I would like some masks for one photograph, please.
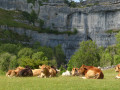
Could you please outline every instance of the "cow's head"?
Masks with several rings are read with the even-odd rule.
[[[118,72],[120,71],[120,64],[119,64],[115,67],[115,71]]]
[[[87,69],[83,64],[78,71],[79,74],[84,75],[85,75],[85,72]]]

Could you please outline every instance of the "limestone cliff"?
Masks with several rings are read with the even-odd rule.
[[[38,2],[42,0],[35,0],[35,3],[28,3],[27,0],[0,0],[0,8],[2,8],[8,10],[17,10],[26,11],[30,13],[33,10],[37,13],[39,18],[45,21],[44,27],[46,28],[48,27],[52,29],[59,30],[60,32],[65,31],[72,31],[76,28],[78,30],[78,34],[69,36],[67,34],[59,35],[41,33],[34,32],[30,30],[27,30],[19,28],[2,27],[0,28],[5,28],[13,30],[21,35],[23,31],[24,33],[25,31],[28,36],[31,36],[34,41],[40,41],[42,45],[45,45],[53,47],[59,44],[61,44],[65,53],[67,57],[68,60],[72,54],[76,51],[79,46],[79,43],[84,40],[93,39],[91,40],[95,41],[98,46],[102,46],[107,47],[108,45],[112,45],[115,44],[115,37],[114,37],[116,33],[105,33],[109,30],[118,30],[120,27],[120,20],[119,22],[120,16],[120,0],[88,0],[82,8],[71,8],[64,4],[63,0],[48,0],[48,2],[43,2],[41,6]],[[88,7],[87,6],[88,2],[92,6]],[[97,3],[97,5],[94,4]]]

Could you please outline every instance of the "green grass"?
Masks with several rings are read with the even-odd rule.
[[[3,76],[2,74],[0,77],[0,90],[119,90],[119,86],[120,80],[116,79],[115,78],[115,77],[118,73],[115,72],[114,69],[109,69],[111,70],[105,70],[104,72],[105,78],[100,80],[88,79],[80,79],[80,77],[71,77],[73,76],[67,77],[61,77],[63,76],[52,78],[45,78],[29,77],[23,77],[25,78],[15,77],[11,78]]]

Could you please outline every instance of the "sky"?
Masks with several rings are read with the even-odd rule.
[[[74,0],[72,1],[79,2],[79,0],[78,0]]]

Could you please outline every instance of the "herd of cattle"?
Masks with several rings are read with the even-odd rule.
[[[43,65],[38,67],[40,68],[38,69],[33,69],[33,71],[30,67],[26,66],[25,68],[18,66],[20,67],[18,67],[14,70],[8,70],[8,73],[7,71],[6,76],[11,77],[15,76],[16,77],[22,77],[33,76],[37,76],[43,78],[51,77],[55,77],[58,72],[60,72],[53,66]],[[73,68],[70,75],[70,72],[69,75],[76,76],[84,76],[81,78],[86,79],[103,79],[104,77],[104,75],[101,69],[97,67],[91,66],[82,65],[80,68]],[[115,71],[118,72],[119,72],[119,73],[116,77],[116,78],[120,78],[120,65],[119,63],[115,68]]]

